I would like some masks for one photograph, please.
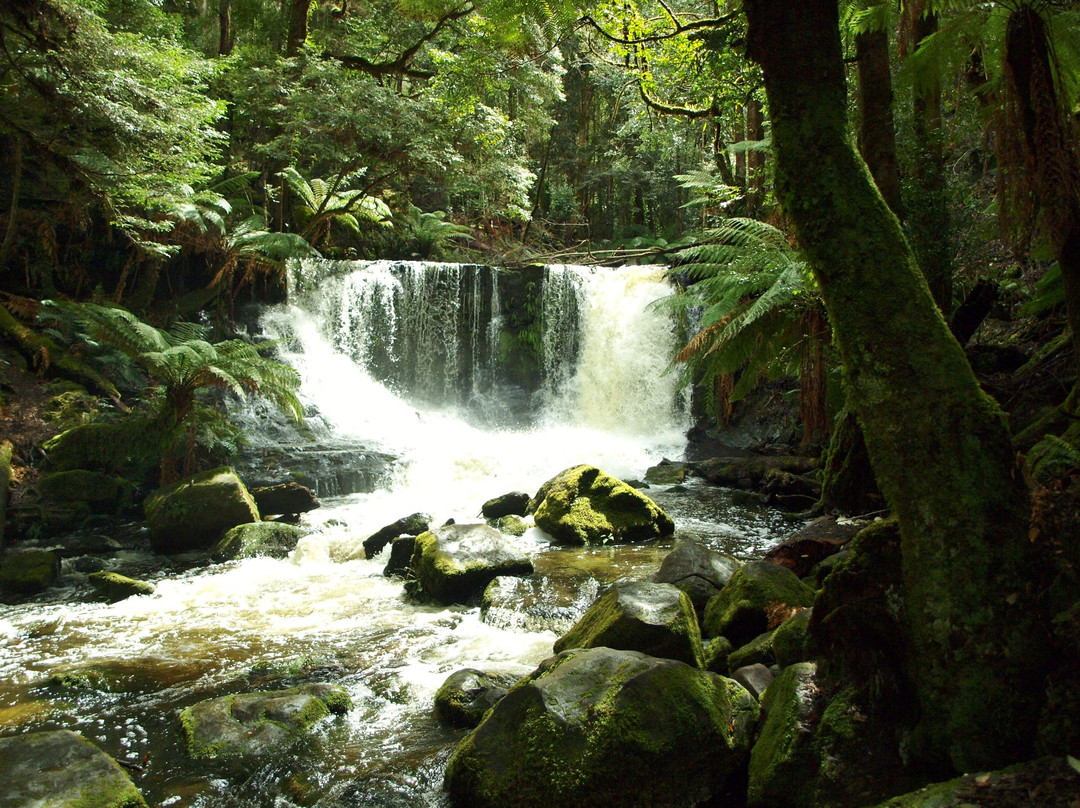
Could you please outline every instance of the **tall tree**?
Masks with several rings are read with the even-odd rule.
[[[1039,631],[1020,591],[1026,569],[1027,494],[1014,469],[1014,456],[1002,411],[981,391],[960,347],[947,328],[900,227],[847,137],[844,74],[836,0],[746,0],[749,54],[763,69],[772,122],[778,196],[793,220],[822,292],[847,374],[849,399],[858,414],[881,490],[898,516],[902,538],[904,603],[914,655],[910,671],[921,706],[911,741],[912,753],[924,759],[949,760],[958,771],[997,765],[1022,757],[1030,748],[1034,723],[1030,681],[1039,679]]]

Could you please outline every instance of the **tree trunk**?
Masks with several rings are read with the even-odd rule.
[[[913,142],[915,157],[915,190],[907,221],[916,254],[935,301],[946,317],[952,312],[953,262],[952,233],[946,189],[940,86],[936,76],[928,86],[920,87],[917,81],[913,103]],[[923,40],[938,30],[937,16],[929,10],[929,0],[907,0],[904,5],[904,16],[901,27],[900,48],[902,58],[915,52]]]
[[[219,0],[219,56],[224,57],[229,56],[232,52],[234,45],[234,33],[232,21],[232,0]]]
[[[307,38],[308,32],[308,17],[312,0],[291,0],[289,7],[289,17],[288,34],[286,44],[285,57],[290,58],[297,57]]]
[[[21,137],[15,136],[12,152],[12,189],[7,222],[0,248],[0,270],[7,264],[17,226],[16,224],[20,200],[21,186],[23,171],[23,149]]]
[[[888,37],[885,30],[861,32],[856,39],[856,54],[858,85],[858,103],[860,115],[858,137],[859,151],[869,168],[879,191],[892,211],[899,217],[903,217],[893,111],[893,95],[889,61]]]
[[[749,56],[762,66],[772,119],[778,197],[793,221],[819,284],[846,370],[850,401],[860,419],[880,488],[898,517],[902,535],[904,598],[913,655],[909,670],[922,707],[908,746],[917,760],[950,762],[960,771],[996,766],[1024,757],[1032,742],[1041,642],[1022,587],[1026,571],[1028,496],[1017,474],[1003,412],[980,389],[959,345],[949,332],[899,225],[846,136],[844,74],[836,0],[746,0]]]

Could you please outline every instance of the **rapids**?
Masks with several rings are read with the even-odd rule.
[[[286,560],[258,558],[209,566],[197,555],[163,559],[135,550],[104,557],[109,568],[156,582],[156,593],[108,605],[91,600],[85,581],[86,559],[66,558],[60,587],[26,605],[0,605],[0,734],[61,727],[78,730],[126,765],[149,804],[164,806],[442,806],[441,771],[461,732],[441,727],[430,714],[434,692],[451,672],[469,666],[525,674],[550,653],[554,632],[530,630],[510,615],[482,621],[478,607],[424,607],[403,599],[401,583],[382,576],[385,558],[363,559],[362,540],[380,527],[416,510],[432,514],[434,523],[477,521],[484,500],[516,489],[530,492],[565,467],[588,461],[623,479],[640,479],[649,466],[684,451],[689,407],[665,369],[677,346],[673,325],[656,301],[670,293],[658,268],[597,269],[550,266],[530,303],[541,333],[528,343],[535,351],[537,375],[531,388],[506,367],[506,323],[514,315],[492,271],[466,267],[356,262],[312,280],[319,266],[300,266],[291,304],[265,310],[259,326],[300,374],[310,431],[324,443],[368,447],[395,457],[391,472],[371,490],[328,497],[302,520],[312,531]],[[734,506],[724,491],[691,484],[679,492],[654,487],[647,492],[676,520],[676,537],[662,545],[555,549],[535,527],[518,540],[543,574],[577,590],[580,610],[611,580],[649,575],[678,538],[691,537],[736,556],[752,557],[789,528],[777,514]],[[289,686],[306,681],[330,681],[347,687],[355,704],[347,716],[328,720],[299,750],[241,768],[186,761],[176,724],[178,711],[197,701],[229,693]],[[251,452],[265,451],[272,439],[255,435]]]

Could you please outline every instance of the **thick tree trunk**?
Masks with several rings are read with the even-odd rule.
[[[900,218],[903,214],[893,112],[893,95],[889,59],[888,37],[885,30],[861,32],[856,39],[856,54],[858,85],[858,103],[860,115],[858,137],[859,151],[869,168],[879,190],[892,211]]]
[[[307,38],[308,32],[308,17],[312,0],[292,0],[289,4],[289,23],[285,54],[286,58],[292,58],[298,55]]]
[[[844,76],[836,0],[745,0],[749,55],[762,66],[772,118],[778,197],[793,219],[820,286],[847,373],[850,400],[861,422],[879,485],[899,518],[903,547],[903,593],[914,657],[909,671],[919,696],[921,713],[909,743],[913,755],[924,760],[950,761],[959,771],[991,767],[1021,758],[1029,750],[1034,727],[1033,683],[1039,681],[1040,643],[1023,590],[1028,509],[1026,491],[1014,471],[1014,458],[1003,413],[979,387],[958,343],[950,334],[899,226],[846,136]]]
[[[946,317],[952,312],[953,262],[952,233],[947,196],[941,109],[941,89],[936,77],[928,86],[916,87],[913,102],[913,141],[915,157],[914,196],[911,202],[907,223],[912,236],[914,249],[935,301]],[[924,40],[938,29],[937,16],[930,9],[928,0],[908,0],[904,5],[904,16],[901,28],[900,49],[903,58],[915,51]]]

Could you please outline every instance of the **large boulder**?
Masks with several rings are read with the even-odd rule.
[[[331,714],[343,714],[351,708],[351,700],[343,687],[327,684],[310,684],[286,690],[238,694],[203,701],[180,712],[180,724],[185,738],[188,755],[196,759],[230,759],[256,757],[290,745],[308,732],[315,723]]]
[[[485,524],[451,524],[423,533],[417,537],[410,565],[415,578],[412,594],[433,599],[444,604],[463,603],[480,594],[489,583],[497,577],[505,575],[530,575],[534,570],[530,559],[498,531]]]
[[[280,522],[250,522],[233,527],[226,531],[211,553],[212,560],[222,561],[263,556],[280,559],[288,556],[300,539],[309,533],[307,529]]]
[[[779,624],[796,612],[797,608],[814,605],[815,592],[787,568],[767,562],[755,561],[746,564],[733,574],[727,585],[707,603],[701,631],[705,637],[727,636],[737,648]]]
[[[34,595],[52,586],[60,572],[60,558],[56,553],[46,550],[28,550],[19,552],[9,553],[0,559],[0,593],[20,595]]]
[[[816,460],[799,456],[758,455],[749,457],[737,456],[716,457],[689,464],[692,472],[716,485],[745,489],[758,488],[769,471],[778,470],[793,474],[804,474],[812,470],[816,465]]]
[[[475,730],[462,741],[447,765],[445,784],[455,804],[479,808],[512,805],[518,808],[546,808],[563,805],[579,808],[659,808],[695,805],[720,793],[730,777],[746,764],[749,747],[758,719],[758,703],[737,683],[672,660],[661,660],[630,651],[598,648],[568,651],[548,659],[500,700]]]
[[[654,582],[673,584],[689,595],[697,613],[702,614],[708,601],[720,591],[744,562],[709,549],[695,542],[680,542],[664,559],[659,570],[651,577]]]
[[[365,558],[371,559],[396,537],[403,535],[417,536],[427,530],[432,517],[427,513],[418,512],[401,518],[390,524],[383,527],[364,540],[363,545]]]
[[[131,417],[118,421],[95,421],[73,427],[44,442],[42,448],[46,456],[48,468],[58,471],[84,469],[116,474],[132,480],[146,481],[160,463],[161,447],[168,436],[162,430],[162,425],[150,417]]]
[[[294,516],[319,508],[320,504],[311,488],[294,481],[250,489],[251,493],[261,514],[265,516],[272,515]]]
[[[260,521],[260,515],[253,499],[235,471],[227,466],[203,472],[158,489],[147,496],[143,505],[155,550],[162,552],[178,552],[209,547],[219,540],[224,531],[241,524]]]
[[[0,739],[0,806],[7,808],[37,808],[44,805],[50,808],[146,808],[146,803],[128,776],[112,758],[81,736],[68,729],[28,733]]]
[[[526,514],[531,497],[527,492],[511,492],[487,501],[482,505],[481,512],[486,519],[498,519],[505,516],[521,516]]]
[[[700,668],[705,668],[700,632],[692,603],[686,594],[671,584],[640,582],[620,582],[610,587],[571,630],[554,643],[555,653],[572,648],[588,648],[604,646],[616,649],[634,650],[656,657],[679,660]]]
[[[457,671],[450,676],[438,690],[434,698],[434,712],[437,720],[455,727],[472,728],[478,725],[488,710],[503,698],[516,681],[517,677],[469,668]]]
[[[566,545],[598,544],[607,541],[624,542],[649,540],[674,533],[674,524],[670,517],[650,499],[627,484],[590,465],[581,465],[566,470],[545,483],[529,505],[535,508],[534,519],[537,526],[552,536],[556,543]]]
[[[100,472],[81,470],[70,470],[43,475],[39,483],[39,489],[44,505],[78,503],[85,503],[91,512],[97,514],[117,514],[127,509],[131,504],[135,486],[132,482],[124,478]]]

